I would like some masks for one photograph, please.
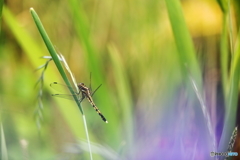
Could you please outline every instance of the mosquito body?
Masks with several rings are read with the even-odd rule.
[[[91,92],[91,88],[90,90],[84,83],[80,83],[76,86],[78,86],[79,92],[75,92],[76,96],[77,95],[81,94],[81,98],[80,101],[79,99],[80,103],[86,98],[92,106],[94,109],[99,115],[105,123],[109,123],[108,122],[106,119],[97,107],[94,102],[92,98],[92,97],[97,90],[101,85],[96,88],[94,92]],[[69,88],[73,89],[71,87],[63,85],[64,84],[59,84],[58,82],[54,82],[50,84],[51,87],[57,90],[58,90],[59,86],[65,87],[66,89],[66,86],[69,90]],[[72,96],[74,95],[64,94],[54,94],[51,96],[63,98],[70,99],[72,100]]]
[[[82,98],[80,102],[85,98],[87,98],[89,102],[92,106],[102,119],[104,122],[108,123],[108,121],[106,119],[97,107],[93,101],[92,96],[94,94],[91,94],[90,89],[83,84],[85,83],[79,83],[78,86],[79,90],[82,94]],[[95,93],[96,89],[95,91],[92,93]],[[98,89],[100,86],[97,88]]]

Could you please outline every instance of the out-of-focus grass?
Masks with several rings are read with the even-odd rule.
[[[202,83],[200,69],[199,64],[197,61],[196,55],[192,39],[191,40],[190,34],[187,28],[186,22],[185,22],[180,2],[178,1],[173,1],[169,0],[171,1],[166,1],[166,4],[172,28],[175,41],[179,54],[179,58],[182,68],[183,75],[188,74],[186,70],[186,68],[188,68],[192,75],[194,79],[196,79],[198,87],[202,89]]]
[[[199,62],[197,62],[197,59],[192,39],[191,39],[189,31],[188,32],[187,27],[183,14],[181,5],[182,4],[178,1],[165,0],[171,25],[173,32],[174,37],[178,52],[178,55],[181,66],[181,70],[183,77],[183,84],[186,85],[186,89],[189,87],[193,88],[187,91],[188,94],[193,94],[195,89],[196,94],[198,98],[201,103],[200,105],[195,102],[196,106],[195,104],[193,107],[194,112],[199,112],[199,108],[201,107],[201,111],[204,118],[199,117],[198,120],[204,122],[205,126],[207,126],[205,130],[205,135],[207,132],[207,134],[212,140],[205,144],[206,151],[204,152],[211,150],[216,150],[217,147],[215,139],[215,132],[213,128],[212,122],[210,122],[210,115],[201,97],[203,96],[202,85],[202,76],[201,74]],[[197,98],[194,96],[191,96],[192,101],[193,100]],[[193,144],[197,143],[193,138],[192,144]],[[198,149],[197,148],[193,148],[192,152],[196,152],[194,151]],[[188,85],[192,83],[191,82],[191,80],[193,85]],[[203,127],[201,131],[204,131]],[[184,154],[184,150],[183,153],[181,154]]]
[[[7,151],[6,142],[5,138],[4,131],[2,124],[0,125],[1,129],[1,159],[8,160],[8,156]]]
[[[1,30],[2,16],[2,12],[3,4],[3,0],[0,0],[0,32],[1,34]]]
[[[63,99],[53,99],[49,93],[55,93],[49,87],[50,83],[61,79],[54,65],[50,64],[45,75],[43,126],[39,134],[32,115],[36,106],[34,99],[39,91],[32,89],[39,75],[32,71],[45,62],[38,57],[49,55],[27,10],[33,6],[38,13],[54,45],[66,58],[78,82],[89,83],[89,74],[92,73],[92,88],[103,84],[93,97],[96,104],[110,123],[105,124],[86,101],[82,104],[85,112],[91,141],[101,144],[101,147],[95,147],[94,159],[111,159],[110,153],[123,159],[176,159],[204,159],[208,156],[205,141],[211,143],[207,133],[207,127],[198,100],[186,75],[190,72],[202,93],[210,88],[204,88],[205,84],[212,83],[211,79],[205,79],[205,72],[212,69],[219,70],[219,67],[213,68],[204,68],[208,57],[217,54],[223,65],[221,71],[224,90],[224,99],[232,103],[233,108],[227,107],[228,113],[235,114],[237,87],[228,90],[232,85],[239,86],[236,78],[239,64],[237,50],[231,65],[230,77],[227,70],[228,62],[225,58],[229,56],[227,45],[227,28],[229,21],[224,21],[222,26],[214,27],[215,32],[206,34],[202,24],[207,23],[196,18],[186,22],[193,23],[198,22],[194,32],[201,31],[193,37],[196,47],[194,47],[183,19],[196,12],[200,16],[204,16],[202,7],[210,6],[212,12],[202,19],[210,19],[217,13],[216,8],[220,9],[216,2],[198,1],[202,5],[194,5],[194,11],[184,13],[184,17],[177,13],[188,10],[190,1],[183,1],[182,5],[174,1],[146,1],[80,1],[73,0],[69,1],[41,1],[37,2],[21,1],[17,8],[10,0],[3,10],[3,38],[1,48],[0,70],[5,76],[0,76],[0,92],[2,96],[2,105],[7,112],[2,114],[6,141],[9,158],[23,156],[18,139],[25,139],[29,145],[28,151],[29,159],[49,159],[59,157],[72,157],[72,159],[88,158],[87,149],[82,149],[74,144],[85,138],[80,111],[70,102]],[[221,27],[223,28],[221,57],[216,53],[221,48],[217,45],[219,41]],[[218,110],[219,105],[212,106],[206,103],[209,111]],[[225,119],[225,124],[234,124],[235,120]],[[231,133],[233,128],[224,128],[224,132]],[[227,147],[228,143],[222,140],[221,147]],[[207,30],[212,30],[211,25],[207,25]],[[197,44],[207,44],[201,48]],[[218,121],[212,116],[212,121]],[[225,139],[230,138],[226,133]],[[213,98],[214,94],[206,100]],[[187,153],[193,153],[197,151],[196,155]],[[188,69],[184,68],[186,63]],[[199,67],[200,63],[203,67]]]
[[[82,6],[81,2],[80,2],[76,0],[70,0],[69,3],[69,9],[71,13],[71,17],[73,20],[75,32],[77,35],[78,40],[81,44],[82,48],[84,52],[82,55],[81,60],[82,58],[85,63],[86,61],[86,71],[83,72],[88,75],[91,71],[94,77],[91,83],[96,84],[100,84],[106,81],[104,77],[103,59],[104,58],[99,55],[99,51],[97,51],[93,44],[90,33],[90,27],[88,23],[86,18],[86,14],[83,9]],[[103,94],[104,92],[104,96],[98,95],[101,100],[102,104],[102,106],[113,106],[113,104],[109,99],[110,95],[108,91],[106,90],[107,88],[103,86],[101,89]],[[112,129],[116,126],[113,124],[117,123],[117,119],[116,121],[117,116],[112,116],[108,125],[109,127],[106,128],[106,132],[114,132],[116,133],[111,135],[117,135],[117,131],[119,133],[119,129]],[[115,112],[114,111],[113,107],[109,107],[108,110],[103,112],[107,114]],[[110,137],[108,138],[113,139],[117,141],[119,136],[115,137]]]
[[[122,122],[124,125],[123,130],[124,130],[128,133],[126,136],[126,140],[128,143],[127,150],[128,150],[127,154],[130,154],[131,158],[133,156],[133,152],[134,144],[133,146],[134,134],[134,124],[133,117],[134,117],[132,109],[132,98],[130,89],[130,85],[128,81],[127,80],[127,76],[125,70],[126,70],[121,59],[120,54],[114,46],[110,44],[109,47],[109,51],[112,63],[112,68],[114,71],[115,82],[118,82],[114,85],[116,85],[117,91],[117,95],[119,98],[118,104],[123,107],[121,107],[122,111],[122,118],[123,118]]]
[[[218,1],[220,8],[221,6],[222,11],[226,13],[229,8],[228,7],[228,1],[224,0],[217,0],[217,3]]]
[[[238,35],[236,39],[237,40],[234,40],[233,29],[233,15],[232,17],[233,12],[230,8],[231,5],[229,1],[227,5],[227,3],[223,1],[219,1],[220,4],[223,10],[223,28],[221,40],[221,55],[222,77],[224,93],[225,102],[226,108],[225,117],[222,136],[221,137],[219,148],[220,151],[224,151],[226,150],[228,146],[226,145],[230,140],[231,134],[234,129],[236,125],[235,123],[237,114],[237,108],[239,89],[239,80],[240,82],[239,76],[240,64],[239,35],[239,29],[237,29],[238,31]],[[227,69],[229,65],[228,58],[230,53],[231,56],[230,63],[230,71],[228,75]],[[236,13],[238,16],[238,7],[236,7]],[[227,46],[230,41],[230,47]],[[229,54],[229,50],[228,48],[230,48],[230,52]]]
[[[226,94],[227,90],[227,89],[228,73],[229,54],[228,53],[229,48],[228,45],[228,15],[226,14],[224,14],[223,19],[223,23],[222,27],[223,25],[221,40],[221,73],[222,73],[221,75],[224,93],[225,96],[224,97],[226,98],[227,92]],[[226,101],[226,99],[224,100]]]
[[[228,87],[226,98],[226,107],[227,105],[225,116],[226,114],[226,118],[224,122],[224,128],[222,137],[220,145],[221,149],[222,150],[226,150],[227,146],[224,145],[229,141],[229,140],[231,136],[231,130],[233,130],[236,125],[235,124],[237,109],[238,98],[239,88],[239,84],[240,78],[239,74],[240,66],[240,43],[239,45],[240,39],[240,35],[239,33],[236,43],[236,47],[234,52],[234,56],[232,57],[232,61],[230,71],[230,75],[228,84],[227,88]]]
[[[32,7],[30,10],[30,12],[40,33],[51,56],[51,57],[55,64],[58,70],[66,85],[71,87],[68,88],[74,99],[78,107],[82,114],[84,127],[88,144],[89,148],[90,158],[92,160],[92,156],[91,145],[89,138],[88,130],[87,128],[86,119],[84,114],[83,109],[80,103],[79,98],[74,92],[73,87],[74,89],[73,85],[76,87],[78,93],[80,92],[78,88],[77,87],[77,83],[75,79],[73,74],[69,68],[69,67],[65,59],[61,54],[57,54],[57,53],[43,26],[37,14]],[[66,69],[70,75],[71,80],[70,81],[66,74],[62,65],[61,66],[61,61],[62,61]],[[75,84],[72,85],[71,86],[71,82]]]
[[[16,19],[14,19],[9,11],[5,7],[4,14],[4,15],[6,18],[5,22],[8,24],[9,28],[11,28],[14,34],[14,35],[23,48],[28,55],[28,57],[31,61],[35,69],[36,68],[42,63],[46,63],[44,61],[40,60],[41,55],[42,56],[41,52],[43,52],[34,41],[26,32],[26,30],[20,28],[20,27],[17,23]],[[73,126],[72,130],[75,135],[80,136],[78,137],[84,136],[84,132],[81,133],[82,130],[83,132],[83,128],[82,127],[80,131],[79,128],[75,128],[76,124],[75,125],[76,120],[79,120],[80,121],[79,117],[80,117],[79,112],[76,111],[76,109],[70,108],[66,111],[66,106],[68,106],[72,104],[70,103],[62,103],[63,102],[59,100],[59,105],[61,102],[61,105],[59,106],[62,106],[64,110],[62,113],[66,115],[66,119],[67,119],[73,122],[69,123]],[[54,81],[54,80],[59,79],[54,70],[51,71],[46,73],[46,77],[44,80],[47,85],[45,86],[49,89],[50,89],[49,84]],[[19,126],[19,128],[24,128],[21,126]],[[37,96],[37,90],[35,90]],[[32,88],[33,90],[33,86],[32,84]],[[33,68],[32,72],[34,70]],[[36,100],[35,104],[37,102]]]

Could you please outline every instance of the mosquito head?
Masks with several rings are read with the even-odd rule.
[[[85,87],[84,83],[78,83],[78,87],[80,90]]]

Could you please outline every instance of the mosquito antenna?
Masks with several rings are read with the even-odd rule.
[[[91,85],[91,71],[90,74],[90,83],[89,87],[90,91],[92,90]]]

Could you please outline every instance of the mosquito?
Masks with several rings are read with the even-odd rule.
[[[80,103],[86,98],[92,106],[94,109],[99,115],[105,123],[109,123],[108,122],[106,119],[95,104],[92,97],[96,91],[100,88],[101,85],[99,85],[92,93],[91,90],[91,82],[90,84],[90,88],[88,88],[84,83],[80,83],[76,86],[79,88],[79,92],[74,91],[76,95],[80,95],[81,93],[81,97],[80,101],[79,99]],[[52,94],[52,96],[57,97],[69,99],[73,99],[72,98],[73,95],[65,94]],[[57,82],[54,82],[50,84],[51,87],[57,90],[58,87],[59,89],[59,86],[64,86],[68,88],[69,88],[73,89],[71,87],[61,84]],[[91,75],[90,77],[90,82],[91,80]]]

